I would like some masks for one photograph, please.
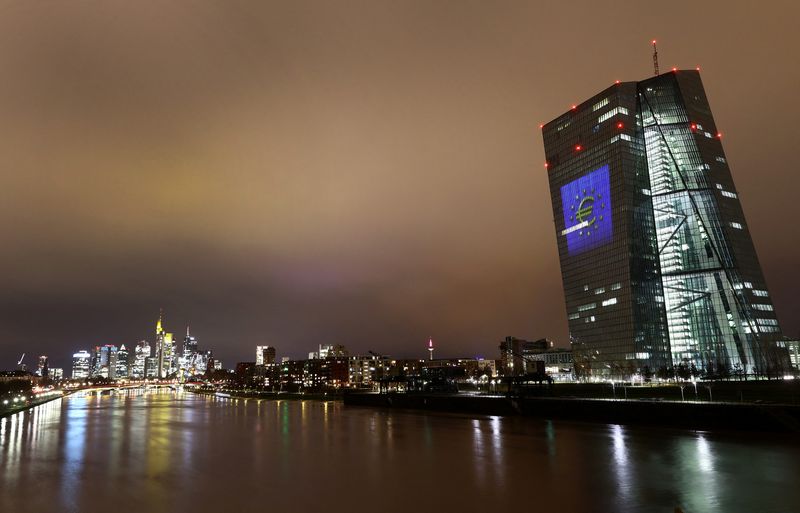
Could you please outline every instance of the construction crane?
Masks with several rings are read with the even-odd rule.
[[[24,352],[17,363],[17,365],[20,370],[24,370],[23,362],[25,355],[25,353]]]

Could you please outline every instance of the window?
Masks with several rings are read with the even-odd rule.
[[[601,123],[609,119],[618,114],[622,114],[626,115],[630,112],[624,107],[617,107],[612,109],[599,117],[598,119],[598,123]]]
[[[621,288],[621,284],[619,283],[615,283],[611,285],[611,290],[618,290]]]
[[[730,226],[736,229],[742,230],[743,229],[743,225],[737,222],[732,222],[731,221]]]
[[[752,304],[753,308],[757,310],[766,311],[774,311],[774,309],[772,305],[768,304]]]
[[[778,325],[777,320],[773,319],[766,319],[761,318],[757,319],[758,323],[763,326],[776,326]]]
[[[768,292],[764,290],[753,289],[752,292],[754,296],[761,297],[768,297]]]
[[[750,282],[744,282],[744,287],[749,289],[753,289],[753,284]]]
[[[597,295],[605,293],[605,288],[601,287],[596,289],[595,288],[594,294]]]
[[[623,140],[630,142],[632,139],[629,135],[625,134],[620,134],[620,138]]]
[[[574,320],[579,318],[580,317],[579,313],[571,313],[573,314],[569,314],[568,319],[570,320]]]
[[[612,305],[617,304],[617,298],[615,297],[613,298],[612,298],[602,301],[602,306],[604,307]]]
[[[738,198],[737,194],[735,193],[723,190],[721,193],[723,196],[734,199]]]
[[[609,104],[609,100],[610,99],[606,98],[593,105],[592,110],[594,112],[605,106]]]
[[[583,305],[579,306],[578,311],[581,312],[587,311],[596,308],[596,303],[590,303]]]

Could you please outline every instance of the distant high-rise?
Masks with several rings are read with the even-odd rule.
[[[114,379],[116,378],[116,369],[118,348],[110,343],[102,346],[96,346],[93,351],[91,358],[92,358],[90,374],[91,377],[100,377]]]
[[[196,370],[196,362],[198,351],[197,339],[190,334],[189,326],[187,324],[186,335],[183,344],[180,367],[181,368],[193,374]]]
[[[542,127],[570,331],[577,376],[612,377],[682,368],[709,374],[747,373],[760,375],[779,373],[789,364],[785,352],[775,344],[781,333],[721,143],[698,71],[669,72],[640,82],[617,83]]]
[[[84,379],[89,378],[91,354],[87,351],[83,350],[73,354],[72,369],[72,373],[71,375],[72,379]]]
[[[165,331],[162,326],[163,318],[163,311],[161,311],[157,322],[156,331],[156,341],[155,343],[156,357],[158,361],[158,377],[164,378],[174,374],[177,370],[177,357],[175,343],[173,338],[173,334]]]
[[[43,355],[38,357],[38,364],[36,374],[37,375],[44,378],[48,378],[49,376],[48,357],[45,355]]]
[[[119,348],[117,352],[115,368],[115,376],[117,379],[129,377],[129,354],[124,344],[122,344]]]
[[[146,359],[151,357],[151,349],[149,343],[143,339],[136,346],[134,352],[134,357],[133,362],[130,366],[130,376],[135,379],[141,379],[146,377]]]
[[[265,345],[266,346],[256,346],[256,364],[257,366],[270,364],[275,363],[276,354],[276,350],[274,347]]]

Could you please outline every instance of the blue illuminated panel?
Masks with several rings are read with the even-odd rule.
[[[574,255],[604,245],[612,240],[613,232],[610,191],[609,166],[605,165],[561,187],[561,195],[565,229],[560,233],[567,238],[568,253]]]

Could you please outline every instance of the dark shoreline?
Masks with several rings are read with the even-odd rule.
[[[514,398],[473,395],[401,394],[393,393],[385,394],[352,393],[344,395],[344,404],[348,406],[396,409],[485,415],[518,416],[612,424],[645,425],[697,430],[750,431],[800,433],[800,406],[779,404],[684,402],[672,401],[536,397]]]

